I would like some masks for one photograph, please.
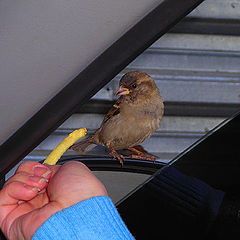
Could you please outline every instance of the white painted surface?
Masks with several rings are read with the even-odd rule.
[[[67,84],[93,60],[146,14],[160,3],[162,0],[125,0],[121,1],[103,0],[39,0],[35,1],[27,0],[0,0],[0,7],[0,114],[0,144],[5,140]]]

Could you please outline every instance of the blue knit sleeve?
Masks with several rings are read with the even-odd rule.
[[[53,215],[45,222],[38,229],[33,236],[32,240],[50,240],[54,239],[63,240],[107,240],[111,239],[120,240],[133,240],[134,238],[129,231],[120,216],[110,198],[105,196],[100,196],[98,197],[94,197],[90,199],[82,201],[77,204],[58,212]]]

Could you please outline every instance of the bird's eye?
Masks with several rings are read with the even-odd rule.
[[[132,87],[135,88],[137,87],[137,84],[133,84]]]

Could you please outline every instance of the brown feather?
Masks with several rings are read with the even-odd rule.
[[[73,150],[75,150],[73,151],[84,153],[90,150],[97,145],[95,144],[92,136],[89,137],[81,141],[74,144],[69,148]]]
[[[90,137],[80,142],[73,145],[72,149],[76,151],[85,152],[92,146],[96,145],[102,145],[107,147],[111,146],[111,148],[115,150],[124,149],[135,146],[142,143],[146,139],[151,136],[154,131],[159,127],[164,111],[164,107],[163,100],[153,79],[148,74],[141,72],[130,72],[125,74],[120,81],[119,85],[129,90],[129,94],[120,96],[119,98],[113,106],[105,116],[99,129]]]
[[[122,99],[122,97],[120,97],[108,112],[105,116],[103,120],[102,125],[104,124],[110,119],[114,116],[120,113],[120,106]]]

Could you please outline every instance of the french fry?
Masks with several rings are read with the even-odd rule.
[[[53,151],[49,154],[47,158],[45,159],[44,164],[53,165],[55,165],[60,158],[66,150],[76,142],[76,141],[85,136],[87,131],[86,128],[82,128],[74,131],[67,136],[57,147],[53,149]]]

